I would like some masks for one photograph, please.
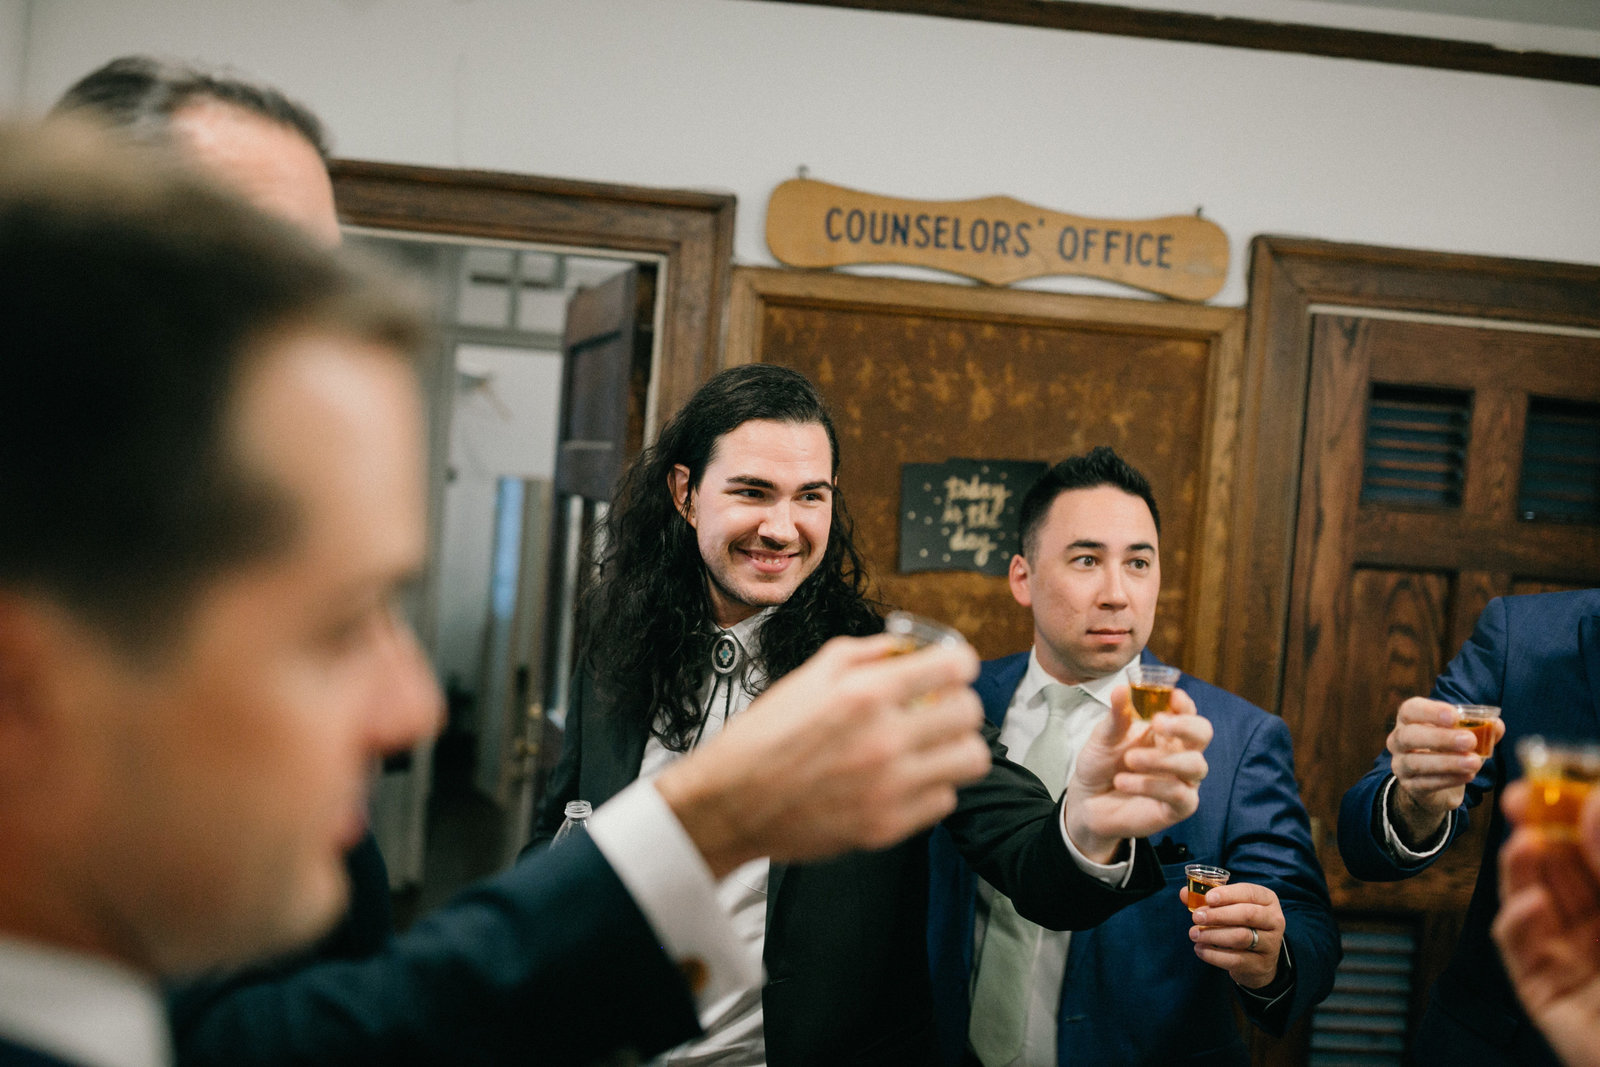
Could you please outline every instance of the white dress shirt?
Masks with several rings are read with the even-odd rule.
[[[31,942],[0,937],[0,1033],[14,1041],[85,1067],[164,1067],[171,1063],[170,1035],[163,1003],[155,982],[119,964]]]
[[[1011,1067],[1054,1067],[1057,1063],[1057,1017],[1071,933],[1044,929],[1035,957],[1028,986],[1030,992],[1023,1048]],[[999,738],[1011,759],[1020,759],[1043,730],[1050,714],[1042,692],[1046,686],[1059,683],[1040,666],[1036,652],[1030,652],[1027,669],[1009,705]],[[1067,716],[1069,781],[1078,754],[1094,729],[1110,710],[1110,695],[1117,685],[1127,684],[1127,666],[1112,674],[1077,686],[1087,697]],[[1109,866],[1095,864],[1083,857],[1067,836],[1068,847],[1079,866],[1108,882],[1123,880],[1131,873],[1131,861]],[[995,890],[980,878],[978,884],[979,905],[975,929],[975,959],[980,955],[989,905]]]

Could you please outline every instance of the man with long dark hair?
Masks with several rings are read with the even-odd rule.
[[[724,371],[703,386],[624,475],[601,534],[598,577],[584,599],[582,675],[568,710],[564,748],[534,838],[552,835],[568,800],[603,801],[637,779],[649,779],[738,720],[754,695],[792,670],[831,636],[881,630],[837,483],[838,439],[818,390],[801,375],[776,366],[748,365]],[[817,864],[788,865],[762,858],[746,863],[718,885],[717,896],[765,959],[766,984],[733,991],[703,1014],[706,1037],[665,1055],[670,1064],[925,1064],[933,1061],[932,1009],[924,943],[927,890],[926,838],[920,835],[898,846]],[[988,777],[959,791],[957,809],[943,821],[973,866],[1013,897],[1020,912],[1051,928],[1083,928],[1161,887],[1161,874],[1143,837],[1193,813],[1210,729],[1198,715],[1160,716],[1152,732],[1131,733],[1126,709],[1090,738],[1061,806],[1030,772],[998,756]]]

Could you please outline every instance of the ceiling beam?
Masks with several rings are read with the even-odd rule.
[[[1600,86],[1600,57],[1558,53],[1513,50],[1482,43],[1234,17],[1162,11],[1068,0],[763,0],[768,1],[933,16],[1065,30],[1294,53],[1588,85]]]

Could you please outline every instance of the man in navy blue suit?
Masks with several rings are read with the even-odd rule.
[[[1469,810],[1522,775],[1514,743],[1528,734],[1592,742],[1600,736],[1600,589],[1496,598],[1484,609],[1470,638],[1435,683],[1430,698],[1413,697],[1401,703],[1385,749],[1371,770],[1344,795],[1338,826],[1340,850],[1352,875],[1370,881],[1394,881],[1423,870],[1458,839],[1467,826]],[[1503,812],[1491,804],[1489,829],[1478,879],[1455,952],[1435,986],[1413,1042],[1412,1056],[1420,1063],[1551,1064],[1558,1060],[1519,1006],[1489,933],[1500,903],[1495,864],[1509,831]],[[1487,760],[1474,755],[1472,734],[1456,726],[1455,704],[1500,705],[1499,740]]]
[[[1197,812],[1172,827],[1155,846],[1170,885],[1181,885],[1185,861],[1226,867],[1233,879],[1198,902],[1177,889],[1132,905],[1095,928],[1066,935],[1020,926],[1007,900],[975,876],[937,832],[933,841],[929,943],[945,1063],[1001,1067],[1082,1063],[1248,1063],[1247,1049],[1233,1022],[1235,1003],[1255,1025],[1275,1034],[1328,993],[1340,952],[1323,875],[1312,847],[1307,816],[1297,793],[1289,732],[1280,719],[1197,679],[1182,674],[1173,710],[1200,712],[1215,728]],[[1028,766],[1069,767],[1086,731],[1108,714],[1126,714],[1128,667],[1157,661],[1146,649],[1160,588],[1159,513],[1147,481],[1107,447],[1056,464],[1024,497],[1018,518],[1023,552],[1012,559],[1009,581],[1016,600],[1033,611],[1033,651],[985,663],[976,687],[1005,747]]]

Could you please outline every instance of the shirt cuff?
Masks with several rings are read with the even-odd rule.
[[[1062,838],[1074,862],[1079,868],[1104,884],[1118,888],[1125,888],[1131,879],[1134,867],[1133,860],[1134,850],[1131,838],[1125,841],[1128,858],[1108,865],[1098,863],[1089,859],[1082,853],[1071,839],[1065,823],[1065,803],[1058,808],[1058,824]]]
[[[716,883],[692,841],[651,781],[637,781],[600,807],[590,819],[590,835],[639,907],[667,954],[683,971],[704,1019],[705,1010],[733,992],[760,986],[765,981],[760,961],[752,946],[736,935],[730,916],[718,901]]]
[[[1281,942],[1279,970],[1273,981],[1260,989],[1252,989],[1235,983],[1238,993],[1258,1010],[1267,1010],[1294,990],[1294,970],[1287,940]]]
[[[1437,842],[1420,851],[1411,849],[1401,839],[1389,814],[1391,796],[1398,779],[1391,775],[1382,786],[1378,800],[1378,809],[1386,845],[1392,857],[1402,866],[1418,866],[1442,852],[1449,835],[1449,830],[1455,813],[1447,814],[1444,823],[1436,834]]]

